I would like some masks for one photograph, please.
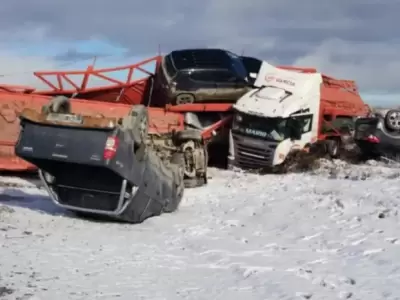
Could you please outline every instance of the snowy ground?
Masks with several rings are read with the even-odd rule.
[[[178,212],[149,219],[141,225],[114,224],[82,220],[54,206],[46,197],[45,193],[33,188],[20,191],[9,189],[2,191],[0,202],[0,299],[121,299],[125,300],[142,299],[247,299],[358,299],[363,300],[400,299],[400,259],[400,226],[398,212],[400,200],[400,169],[377,166],[349,166],[337,161],[309,174],[293,174],[260,176],[231,171],[211,170],[213,177],[207,187],[186,191],[185,200]]]

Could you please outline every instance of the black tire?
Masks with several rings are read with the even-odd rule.
[[[340,157],[340,143],[339,139],[331,139],[326,141],[326,149],[328,154],[331,158],[335,159]]]
[[[183,178],[184,174],[184,163],[185,165],[184,157],[183,153],[175,153],[172,155],[171,162],[172,168],[175,168],[174,173],[176,182],[178,183],[176,187],[176,191],[178,195],[179,196],[175,199],[171,201],[164,207],[163,211],[167,213],[171,213],[177,210],[181,202],[183,196],[184,190]]]
[[[42,108],[42,112],[47,113],[62,113],[67,114],[71,112],[71,107],[70,103],[69,98],[68,98],[64,96],[56,96],[50,100],[49,104],[43,106]]]
[[[400,110],[396,109],[392,109],[387,112],[385,116],[385,125],[389,130],[394,131],[400,131]]]
[[[201,142],[203,139],[200,130],[192,129],[185,129],[187,130],[180,131],[175,134],[175,138],[179,143],[182,142],[188,141],[190,140],[197,141]]]
[[[148,125],[149,119],[148,112],[147,108],[143,105],[135,105],[131,110],[128,116],[123,119],[123,127],[127,129],[132,130],[133,138],[136,146],[140,145],[146,141],[148,134]]]

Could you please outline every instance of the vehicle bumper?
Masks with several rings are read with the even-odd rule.
[[[134,188],[131,195],[127,199],[127,179],[122,179],[121,189],[119,193],[108,192],[106,191],[81,189],[82,188],[62,186],[64,196],[68,191],[70,196],[75,196],[74,198],[68,197],[64,199],[50,187],[49,183],[48,183],[42,170],[39,170],[39,176],[43,184],[51,199],[56,205],[65,209],[83,212],[116,217],[124,213],[128,206],[131,204],[138,189],[137,187]],[[98,195],[107,196],[108,205],[101,205],[102,202],[96,199]],[[88,200],[92,199],[95,201],[77,201],[79,199],[84,200],[86,196]],[[71,201],[73,198],[75,201]]]
[[[228,165],[238,167],[244,169],[266,169],[274,167],[273,163],[276,150],[278,142],[271,141],[267,141],[246,136],[236,133],[232,133],[231,148],[231,154],[228,160]]]

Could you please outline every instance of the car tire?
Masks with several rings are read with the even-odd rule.
[[[400,110],[396,109],[392,109],[387,112],[385,116],[385,125],[389,130],[398,132],[399,130],[400,132]]]
[[[177,105],[188,104],[192,104],[196,102],[196,99],[194,95],[192,94],[187,93],[184,93],[177,95],[175,99],[175,104]]]
[[[42,112],[47,113],[63,113],[65,114],[70,113],[71,109],[69,98],[64,96],[57,96],[53,98],[52,98],[48,104],[43,106],[42,108]]]

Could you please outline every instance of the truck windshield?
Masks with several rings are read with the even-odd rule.
[[[264,118],[253,116],[246,115],[236,112],[234,119],[232,129],[245,135],[257,137],[269,140],[277,141],[281,141],[287,138],[288,134],[287,124],[288,118]]]

